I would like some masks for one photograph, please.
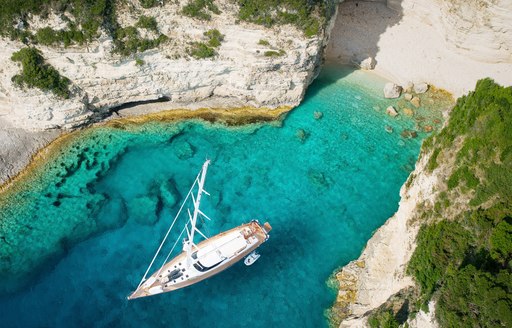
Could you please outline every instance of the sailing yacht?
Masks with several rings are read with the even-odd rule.
[[[211,219],[201,211],[200,206],[201,199],[203,194],[210,195],[203,189],[210,160],[206,160],[175,217],[137,288],[128,296],[129,300],[168,292],[192,285],[220,273],[245,257],[247,265],[251,265],[261,256],[254,251],[268,239],[271,228],[270,223],[260,224],[256,219],[211,237],[207,236],[196,227],[198,218]],[[185,205],[190,196],[193,204],[193,213],[188,209],[188,220],[164,261],[163,265],[150,276],[147,276]],[[183,251],[168,262],[168,260],[181,237],[186,231],[186,237],[183,241]],[[194,240],[197,234],[204,239],[196,244]]]

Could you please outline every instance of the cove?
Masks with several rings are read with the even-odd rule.
[[[335,292],[325,282],[334,269],[357,257],[371,235],[397,208],[400,188],[413,168],[424,133],[415,138],[405,138],[399,134],[404,130],[422,130],[420,126],[440,124],[440,102],[421,98],[426,105],[411,118],[401,115],[394,119],[385,114],[385,108],[398,100],[384,100],[380,94],[385,81],[368,73],[327,65],[320,76],[310,87],[303,103],[278,122],[249,124],[236,127],[196,120],[173,122],[150,121],[130,126],[116,125],[99,126],[78,133],[61,147],[56,155],[36,169],[31,177],[22,180],[0,199],[0,315],[4,327],[81,327],[85,326],[154,327],[271,327],[280,326],[313,327],[328,326],[323,312],[334,302]],[[207,225],[212,235],[253,219],[268,220],[272,225],[271,237],[259,250],[261,257],[251,268],[239,263],[225,272],[199,284],[175,292],[128,302],[125,298],[136,286],[197,172],[207,157],[212,161],[205,187],[211,196],[205,198],[203,210],[214,220]]]

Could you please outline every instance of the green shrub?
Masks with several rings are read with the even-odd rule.
[[[438,167],[438,156],[442,149],[451,149],[456,138],[462,137],[462,147],[457,152],[453,151],[455,158],[455,166],[459,168],[453,172],[448,181],[449,188],[455,187],[460,181],[464,181],[467,186],[475,191],[475,197],[471,200],[470,205],[477,206],[497,196],[508,201],[512,205],[512,143],[512,87],[501,87],[489,79],[479,80],[474,91],[458,99],[456,105],[452,111],[447,126],[431,141],[433,152],[427,167],[430,171]]]
[[[450,177],[447,182],[448,189],[452,189],[458,186],[461,181],[465,182],[467,188],[473,189],[477,187],[479,183],[479,181],[467,166],[463,166],[456,169]]]
[[[267,46],[271,45],[270,44],[267,40],[261,39],[260,39],[258,43],[258,45]]]
[[[197,59],[201,59],[213,57],[217,54],[216,53],[214,49],[210,47],[206,44],[202,42],[195,42],[189,50],[189,55],[190,55]]]
[[[35,87],[45,91],[49,91],[62,98],[69,98],[70,94],[69,88],[70,80],[60,75],[58,71],[53,67],[45,62],[43,57],[38,49],[31,47],[26,47],[12,54],[11,60],[22,63],[22,69],[21,73],[12,77],[12,82],[19,87],[24,87],[26,86],[31,88]]]
[[[75,23],[68,23],[68,29],[65,31],[52,32],[51,29],[45,28],[40,33],[36,41],[42,44],[55,44],[60,43],[58,39],[66,38],[63,43],[71,44],[72,42],[79,43],[95,39],[98,35],[98,30],[100,26],[110,27],[108,23],[112,21],[114,0],[90,0],[86,1],[76,0],[28,0],[22,1],[0,0],[0,5],[2,9],[0,12],[0,35],[6,36],[23,41],[32,41],[30,34],[26,29],[26,18],[28,14],[40,15],[45,16],[51,11],[58,14],[62,14],[67,11],[75,18]],[[25,27],[18,28],[14,27],[20,22],[24,22]],[[81,26],[80,30],[77,26]]]
[[[277,51],[271,50],[264,52],[264,56],[269,57],[279,57],[284,55],[285,53],[285,51],[281,50]]]
[[[210,12],[216,14],[220,14],[220,10],[218,8],[214,3],[213,0],[191,0],[188,4],[183,7],[182,13],[189,17],[197,18],[201,20],[210,20],[211,18]]]
[[[167,36],[161,33],[158,38],[154,39],[149,39],[141,38],[137,29],[132,26],[124,28],[118,28],[116,32],[115,45],[115,51],[123,56],[128,56],[135,53],[143,52],[147,50],[152,49],[157,47],[168,40]]]
[[[371,328],[396,328],[400,327],[398,322],[391,311],[386,311],[384,312],[379,312],[369,317],[368,322]]]
[[[443,327],[506,327],[512,325],[512,299],[510,292],[512,288],[512,212],[504,203],[497,203],[490,208],[470,211],[455,221],[443,221],[420,229],[417,240],[417,247],[409,263],[408,272],[412,274],[421,287],[422,302],[429,300],[432,294],[437,293],[438,300],[436,311],[437,318]]]
[[[271,27],[277,24],[290,24],[294,25],[303,31],[306,37],[310,37],[318,34],[320,30],[325,24],[328,18],[333,13],[334,9],[331,3],[320,0],[237,0],[239,7],[239,19],[246,21],[251,22],[268,27]]]
[[[72,23],[69,30],[64,30],[56,31],[51,28],[47,27],[38,30],[35,35],[35,41],[39,44],[48,45],[53,45],[64,44],[65,48],[72,44],[82,44],[86,42],[86,39],[84,33],[76,28]]]
[[[409,263],[408,272],[415,277],[421,288],[422,293],[428,298],[433,293],[445,271],[451,269],[450,266],[458,266],[462,260],[467,249],[468,251],[470,234],[457,222],[443,221],[439,223],[422,227],[417,238],[417,247]]]
[[[144,8],[147,9],[157,6],[159,2],[158,0],[139,0],[140,5]]]
[[[136,23],[136,27],[143,28],[154,31],[154,32],[158,32],[158,26],[155,18],[151,16],[147,16],[141,15],[139,18],[138,22]]]
[[[143,60],[140,58],[136,57],[135,60],[135,64],[138,66],[143,66],[145,64],[144,60]]]
[[[217,29],[212,29],[205,32],[204,33],[205,36],[209,39],[208,44],[211,47],[216,48],[220,46],[222,41],[224,40],[224,35],[220,33]]]

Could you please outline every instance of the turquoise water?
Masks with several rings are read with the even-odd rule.
[[[423,134],[415,139],[403,139],[399,131],[417,128],[418,120],[388,117],[383,110],[394,101],[380,99],[383,81],[369,74],[337,67],[327,67],[310,88],[302,105],[295,109],[281,122],[232,127],[195,121],[172,123],[151,122],[128,128],[101,127],[87,130],[66,146],[26,184],[5,198],[0,213],[0,315],[3,327],[156,327],[160,326],[183,327],[314,327],[327,326],[324,311],[334,302],[335,292],[327,287],[326,280],[336,268],[357,257],[371,235],[397,208],[400,188],[413,168]],[[212,160],[205,188],[212,196],[204,198],[204,209],[214,220],[207,225],[212,235],[255,218],[272,223],[271,239],[260,248],[261,258],[250,268],[241,263],[202,283],[168,294],[127,302],[126,297],[138,283],[183,197],[206,157]],[[394,133],[387,132],[385,126],[392,126]]]

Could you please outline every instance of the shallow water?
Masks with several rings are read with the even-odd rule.
[[[413,168],[423,134],[415,139],[404,139],[398,133],[404,129],[414,129],[416,122],[405,117],[391,118],[383,110],[394,101],[381,99],[381,90],[385,82],[367,73],[328,66],[310,88],[303,104],[291,112],[282,123],[230,127],[196,121],[173,123],[150,122],[124,130],[105,126],[86,130],[68,144],[25,185],[0,205],[0,285],[5,294],[0,299],[0,315],[3,327],[72,327],[95,326],[150,327],[164,326],[179,327],[318,327],[327,325],[324,312],[334,300],[335,292],[327,287],[326,280],[334,269],[357,257],[371,235],[397,208],[400,188]],[[128,302],[126,298],[139,281],[189,186],[206,158],[212,159],[205,189],[212,195],[204,199],[204,211],[215,220],[207,224],[212,235],[255,218],[269,221],[273,227],[269,241],[260,248],[261,258],[250,268],[241,263],[202,283],[171,293]],[[11,287],[23,284],[23,289],[13,292]],[[394,133],[385,132],[385,125],[393,127]]]

